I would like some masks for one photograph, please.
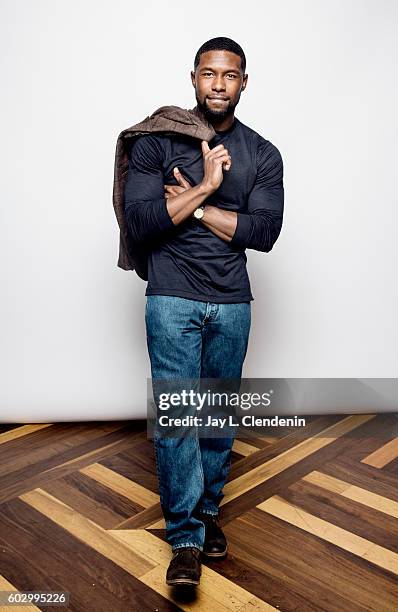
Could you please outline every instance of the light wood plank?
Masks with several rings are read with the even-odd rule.
[[[254,453],[259,451],[260,449],[247,443],[242,441],[242,440],[235,439],[234,442],[232,450],[237,453],[244,456],[248,456]]]
[[[297,506],[289,503],[279,496],[274,496],[259,504],[258,508],[284,521],[318,537],[354,554],[398,575],[398,554],[391,551],[364,538],[332,524],[309,513]]]
[[[162,518],[160,519],[152,524],[151,524],[146,527],[148,529],[166,529],[166,523],[164,519],[165,518]]]
[[[329,475],[324,474],[316,470],[315,470],[306,475],[301,479],[321,487],[328,490],[339,494],[343,494],[347,489],[351,487],[350,483],[345,482]]]
[[[40,608],[39,608],[32,604],[27,605],[0,605],[0,612],[10,612],[10,610],[13,612],[40,612]],[[11,591],[18,592],[19,590],[3,576],[0,574],[0,591]]]
[[[389,463],[398,457],[398,438],[395,438],[389,442],[373,452],[362,460],[361,462],[376,468],[382,468]]]
[[[287,469],[298,462],[330,444],[343,435],[362,425],[376,416],[374,415],[353,415],[342,420],[316,434],[268,461],[258,466],[227,483],[224,488],[224,497],[220,505],[227,503],[236,498],[244,494],[249,490],[255,487]]]
[[[114,452],[121,452],[131,444],[131,440],[126,439],[121,439],[105,444],[71,459],[61,463],[51,468],[47,469],[42,472],[44,474],[50,474],[59,472],[60,476],[63,475],[65,467],[73,468],[74,466],[85,462],[89,462],[91,458],[97,459],[98,457],[102,458],[108,456]],[[116,428],[120,430],[120,427]]]
[[[147,508],[159,503],[159,496],[141,485],[106,467],[98,463],[96,463],[80,469],[79,471],[124,497],[146,508]]]
[[[243,607],[238,610],[238,612],[269,612],[276,611],[281,612],[280,609],[276,608],[272,606],[266,602],[256,597],[255,598],[246,603]]]
[[[165,584],[165,572],[171,557],[170,545],[144,530],[105,530],[46,492],[39,489],[19,496],[22,500],[29,504],[62,527],[70,533],[102,554],[163,596],[173,602],[172,589]],[[253,599],[253,595],[232,582],[224,578],[209,568],[203,565],[203,574],[205,579],[198,589],[203,593],[202,597],[203,605],[199,608],[197,601],[194,607],[185,609],[206,610],[210,609],[220,612],[227,612],[227,610],[237,610]],[[213,587],[216,591],[217,599],[212,595]],[[235,607],[230,606],[236,601]],[[225,589],[221,594],[220,588]],[[258,600],[259,606],[262,600]]]
[[[11,430],[0,434],[0,445],[16,439],[30,434],[34,432],[44,428],[50,427],[54,424],[50,423],[48,424],[40,424],[24,425],[20,427],[15,428]]]
[[[138,578],[143,574],[153,568],[154,564],[146,555],[138,553],[125,546],[109,532],[48,493],[40,488],[19,496],[21,499],[74,536],[130,573]]]
[[[254,610],[275,610],[271,606],[236,584],[225,578],[206,565],[202,565],[202,575],[200,585],[196,588],[197,598],[191,605],[185,603],[182,609],[203,612],[210,610],[222,612],[231,611],[238,612],[251,602]],[[112,534],[124,544],[134,550],[146,555],[159,565],[140,577],[143,582],[160,594],[181,606],[181,602],[171,598],[172,589],[165,584],[165,574],[171,558],[170,545],[147,531],[142,530],[111,530]]]
[[[398,502],[389,499],[380,495],[343,481],[339,479],[315,471],[303,477],[304,480],[319,486],[323,488],[340,494],[345,497],[393,517],[398,518]]]

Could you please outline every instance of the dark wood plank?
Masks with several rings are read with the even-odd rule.
[[[158,494],[158,484],[155,455],[153,444],[148,444],[148,441],[138,441],[133,448],[127,449],[119,453],[106,457],[100,461],[102,465],[123,476],[139,484],[145,488],[157,494]]]
[[[20,470],[27,464],[27,456],[26,449],[29,444],[29,463],[39,462],[72,449],[99,439],[116,429],[122,429],[127,426],[124,422],[116,423],[58,423],[37,430],[9,441],[1,445],[0,477],[11,472]],[[137,426],[131,421],[128,425],[135,433]]]
[[[324,463],[320,469],[322,473],[329,475],[351,484],[398,502],[398,490],[396,477],[383,470],[378,469],[363,463],[354,461],[344,456],[337,456],[332,460]]]
[[[240,551],[234,543],[230,548],[230,553],[225,561],[216,563],[204,563],[222,575],[258,597],[284,612],[318,612],[322,610],[350,610],[350,612],[365,612],[365,608],[354,603],[348,608],[347,598],[337,595],[329,588],[323,591],[319,599],[314,597],[314,589],[319,593],[319,587],[314,580],[300,582],[292,580],[290,574],[282,571],[268,569],[268,563],[272,563],[272,559],[266,560],[263,555],[259,560],[253,555],[248,559],[246,551]]]
[[[395,478],[395,480],[398,475],[398,457],[390,462],[383,466],[382,471],[390,474]]]
[[[285,574],[275,567],[271,571],[268,567],[268,563],[272,563],[272,559],[266,559],[263,554],[257,559],[254,550],[246,549],[240,549],[228,536],[229,552],[226,559],[219,561],[215,560],[209,561],[203,560],[203,564],[209,567],[226,578],[237,584],[249,592],[285,612],[289,612],[290,610],[308,612],[320,612],[320,602],[311,602],[312,585],[300,585],[299,589],[294,582],[288,578]],[[165,530],[151,529],[147,531],[167,542]],[[234,529],[235,523],[230,523],[225,534]],[[355,607],[352,612],[363,611],[363,607]],[[345,603],[345,598],[338,598],[341,604]],[[248,563],[248,552],[251,556]],[[345,609],[342,604],[341,610]]]
[[[236,463],[236,462],[241,460],[243,456],[244,457],[246,456],[234,451],[232,451],[231,454],[231,463],[232,465]]]
[[[128,424],[114,432],[94,438],[86,443],[82,443],[50,457],[45,457],[20,469],[16,469],[0,478],[0,503],[8,500],[27,491],[40,487],[42,483],[59,478],[93,463],[98,462],[108,456],[119,453],[125,448],[134,445],[134,434],[139,435],[132,426]],[[51,443],[51,432],[41,441],[44,446]],[[25,442],[25,455],[27,446]]]
[[[164,610],[175,611],[181,609],[150,588],[126,571],[66,531],[21,500],[17,499],[0,505],[0,536],[3,547],[1,572],[18,590],[65,590],[71,593],[71,609],[81,612],[87,610],[125,612],[125,610]]]
[[[252,431],[248,427],[245,431],[245,437],[237,438],[259,449],[266,448],[270,447],[272,444],[265,439],[265,434],[263,437],[257,433]],[[274,441],[279,441],[278,439]]]
[[[324,489],[314,484],[303,481],[298,481],[286,489],[283,493],[283,498],[306,511],[330,523],[366,539],[387,549],[398,552],[398,521],[394,518],[358,502],[346,498],[336,493]]]
[[[232,466],[229,476],[229,480],[235,479],[250,470],[270,460],[284,452],[294,447],[303,440],[308,439],[321,431],[343,419],[343,417],[339,416],[332,416],[322,417],[315,420],[303,430],[298,430],[291,434],[282,438],[279,442],[269,445],[258,451],[246,457],[242,458],[240,462]]]
[[[244,565],[264,574],[265,582],[270,577],[281,581],[281,587],[293,588],[312,605],[329,611],[354,610],[358,609],[391,611],[396,610],[398,598],[398,586],[397,577],[365,560],[264,512],[256,508],[246,513],[225,527],[225,532],[229,542],[230,553]],[[293,601],[291,607],[285,602],[284,612],[297,609]],[[267,599],[270,604],[276,605],[279,601]]]
[[[144,510],[144,507],[120,495],[107,487],[83,474],[79,473],[75,473],[66,476],[62,479],[54,480],[41,487],[44,490],[74,509],[78,512],[106,529],[111,529],[122,521]]]
[[[162,519],[163,515],[161,508],[160,502],[146,509],[132,517],[125,520],[118,525],[113,528],[115,529],[141,529],[149,527],[152,524]]]
[[[395,414],[380,414],[366,424],[363,428],[353,431],[352,435],[354,443],[351,448],[346,449],[342,456],[350,459],[354,462],[359,462],[370,454],[379,449],[393,439],[398,436],[398,420]]]
[[[222,505],[220,509],[220,519],[223,525],[227,523],[274,495],[282,492],[289,486],[313,470],[320,470],[327,464],[352,446],[354,442],[349,431],[330,443],[289,467],[273,477],[247,491],[238,497]],[[228,481],[234,477],[231,470]],[[366,423],[360,427],[365,427]]]

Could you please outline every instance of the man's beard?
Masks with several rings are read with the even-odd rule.
[[[213,122],[217,123],[221,122],[230,115],[233,114],[235,108],[239,101],[239,97],[235,104],[232,103],[231,100],[228,100],[228,104],[226,108],[218,110],[219,109],[212,109],[207,106],[207,98],[206,96],[203,103],[201,103],[196,93],[197,107],[208,121],[211,123]]]

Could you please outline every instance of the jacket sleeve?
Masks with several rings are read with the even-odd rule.
[[[124,202],[126,219],[130,233],[135,244],[148,246],[153,240],[162,236],[166,231],[175,227],[173,222],[168,212],[164,195],[164,183],[162,167],[162,149],[158,139],[152,135],[148,134],[135,138],[129,157],[128,175],[124,192]]]
[[[229,244],[234,247],[253,249],[264,252],[270,252],[280,233],[282,227],[284,203],[283,170],[283,162],[279,150],[270,142],[262,138],[257,151],[257,176],[253,187],[248,197],[247,208],[247,213],[237,212],[237,224],[235,232]]]

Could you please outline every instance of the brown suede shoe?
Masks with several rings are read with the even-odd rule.
[[[193,547],[182,547],[173,551],[173,556],[168,568],[166,576],[166,583],[171,586],[174,585],[199,585],[201,573],[201,552],[199,548]]]
[[[219,524],[218,515],[213,515],[205,513],[201,513],[197,516],[205,523],[205,540],[203,548],[203,555],[208,558],[224,558],[227,553],[227,542],[224,534]]]

